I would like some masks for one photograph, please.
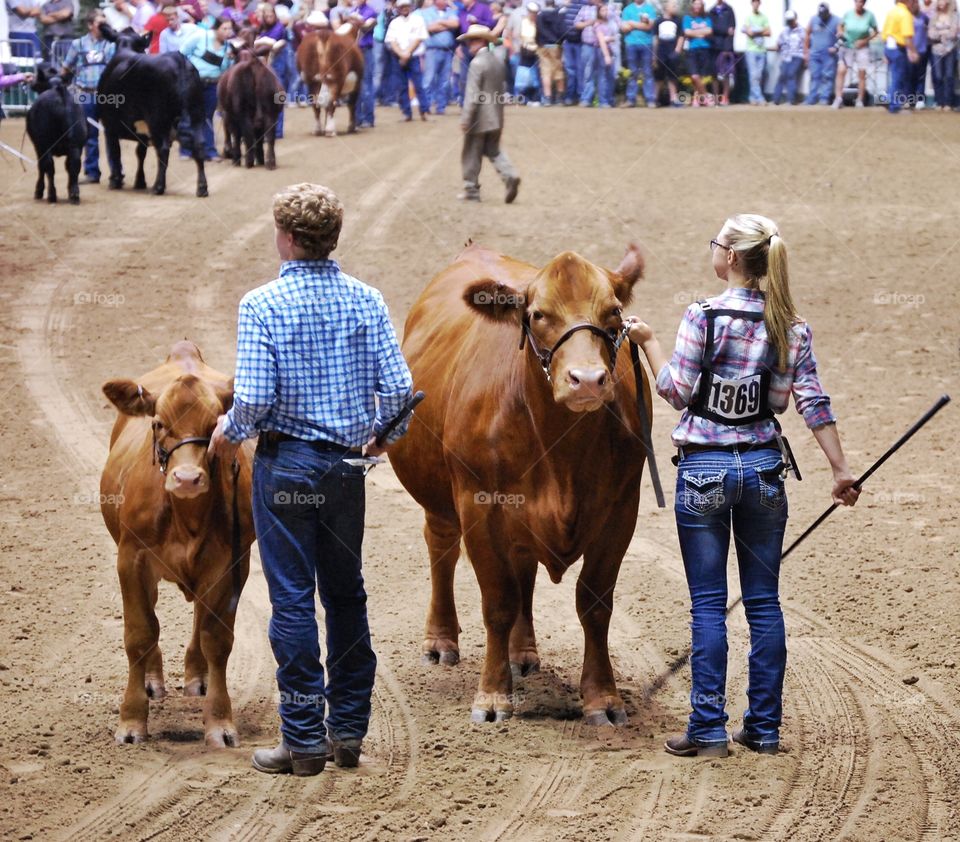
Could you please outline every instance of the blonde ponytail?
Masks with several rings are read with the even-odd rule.
[[[765,291],[764,320],[769,340],[776,350],[778,368],[782,371],[787,368],[789,360],[789,332],[793,325],[800,321],[789,289],[789,277],[786,245],[773,221],[757,214],[739,214],[728,219],[724,228],[729,245],[738,256],[744,276],[753,288]]]

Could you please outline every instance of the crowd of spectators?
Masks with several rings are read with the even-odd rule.
[[[507,65],[509,88],[516,103],[539,106],[563,105],[589,107],[725,106],[733,99],[757,105],[795,103],[862,106],[874,100],[895,111],[903,107],[956,107],[958,18],[954,0],[901,0],[881,23],[861,0],[838,16],[824,1],[808,22],[789,10],[775,39],[761,0],[753,0],[751,13],[739,22],[727,0],[716,0],[708,10],[700,0],[633,0],[627,4],[594,0],[341,0],[224,0],[183,0],[157,7],[152,0],[108,0],[101,9],[107,23],[117,31],[129,26],[152,35],[151,52],[184,51],[198,43],[197,31],[215,32],[227,20],[235,30],[246,26],[277,43],[270,64],[286,90],[289,104],[306,103],[306,92],[296,70],[295,50],[310,29],[355,24],[366,62],[358,124],[373,127],[375,106],[397,106],[412,120],[414,101],[421,117],[444,113],[448,105],[462,99],[469,54],[455,39],[473,23],[489,27],[499,39],[495,50]],[[74,38],[73,0],[6,0],[11,41],[30,41],[38,51],[49,51],[55,41]],[[734,52],[734,39],[741,32],[745,40],[743,52]],[[809,72],[806,92],[799,92],[805,69]],[[218,72],[200,64],[201,75]]]

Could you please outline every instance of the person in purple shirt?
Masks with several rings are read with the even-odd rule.
[[[481,0],[465,0],[459,11],[460,34],[465,34],[471,24],[477,24],[485,26],[493,30],[496,26],[496,20],[489,5]],[[460,46],[459,52],[460,58],[460,71],[458,100],[462,108],[468,69],[472,57],[464,42]]]
[[[376,63],[374,53],[374,42],[373,31],[376,24],[378,13],[367,0],[351,0],[348,10],[340,16],[342,22],[351,24],[359,31],[358,44],[363,54],[364,64],[364,71],[356,117],[357,127],[374,127],[375,87]]]
[[[602,61],[598,44],[595,27],[598,17],[597,8],[600,0],[588,0],[578,11],[573,28],[579,32],[581,40],[579,59],[580,85],[580,107],[591,107],[596,91],[599,72],[599,65]]]

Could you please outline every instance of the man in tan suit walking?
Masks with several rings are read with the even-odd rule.
[[[508,157],[500,148],[500,138],[503,126],[504,104],[507,96],[505,63],[487,47],[498,39],[488,27],[473,23],[457,40],[465,43],[472,58],[469,65],[461,122],[464,138],[461,161],[465,190],[457,197],[462,200],[480,201],[480,186],[478,180],[483,157],[488,157],[506,186],[505,203],[512,203],[517,196],[520,180]]]

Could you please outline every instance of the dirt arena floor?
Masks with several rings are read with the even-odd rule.
[[[429,582],[421,512],[386,465],[369,475],[365,566],[378,672],[371,729],[360,770],[329,769],[315,778],[269,777],[250,768],[250,752],[277,739],[274,666],[266,631],[270,608],[257,554],[240,606],[229,680],[242,748],[215,751],[204,748],[198,700],[179,693],[191,611],[173,585],[163,585],[158,609],[171,696],[151,705],[149,742],[118,748],[111,739],[126,673],[115,550],[98,513],[98,482],[114,413],[99,388],[111,376],[137,376],[162,361],[173,341],[189,336],[218,369],[233,370],[236,307],[243,292],[276,276],[269,198],[284,184],[312,179],[334,187],[348,209],[338,257],[346,270],[383,290],[399,329],[419,290],[471,239],[539,265],[566,248],[613,268],[632,237],[648,251],[648,270],[630,310],[646,317],[668,345],[686,304],[721,289],[709,270],[708,242],[731,211],[761,211],[777,220],[789,245],[795,299],[815,328],[815,345],[854,471],[862,471],[943,393],[958,391],[960,121],[950,115],[735,109],[681,113],[510,110],[504,144],[524,177],[519,200],[506,207],[495,175],[485,167],[483,204],[458,204],[459,133],[456,116],[408,125],[385,109],[374,132],[331,140],[311,137],[308,113],[291,113],[276,172],[209,165],[210,199],[194,199],[194,166],[175,161],[164,198],[84,185],[80,208],[32,201],[34,176],[6,154],[0,160],[0,436],[0,542],[0,837],[5,839],[432,840],[960,839],[960,596],[956,406],[950,406],[874,477],[856,510],[840,510],[784,563],[782,593],[790,639],[782,755],[765,758],[737,749],[724,761],[671,758],[662,751],[663,738],[683,727],[688,708],[688,669],[650,696],[648,687],[688,642],[688,602],[671,510],[658,510],[645,477],[638,528],[619,577],[610,648],[631,721],[620,731],[583,725],[577,687],[583,641],[574,608],[575,569],[557,587],[541,572],[536,608],[543,671],[519,683],[517,716],[504,724],[471,726],[468,714],[484,647],[478,588],[466,561],[457,580],[463,661],[457,668],[420,666],[420,648]],[[814,441],[792,408],[784,419],[805,478],[790,482],[790,538],[829,505],[830,473]],[[747,626],[739,609],[730,620],[729,713],[735,727],[745,704]],[[654,434],[668,493],[674,483],[668,438],[677,413],[658,400]],[[0,138],[18,148],[23,122],[3,122]],[[130,185],[134,150],[125,148]]]

